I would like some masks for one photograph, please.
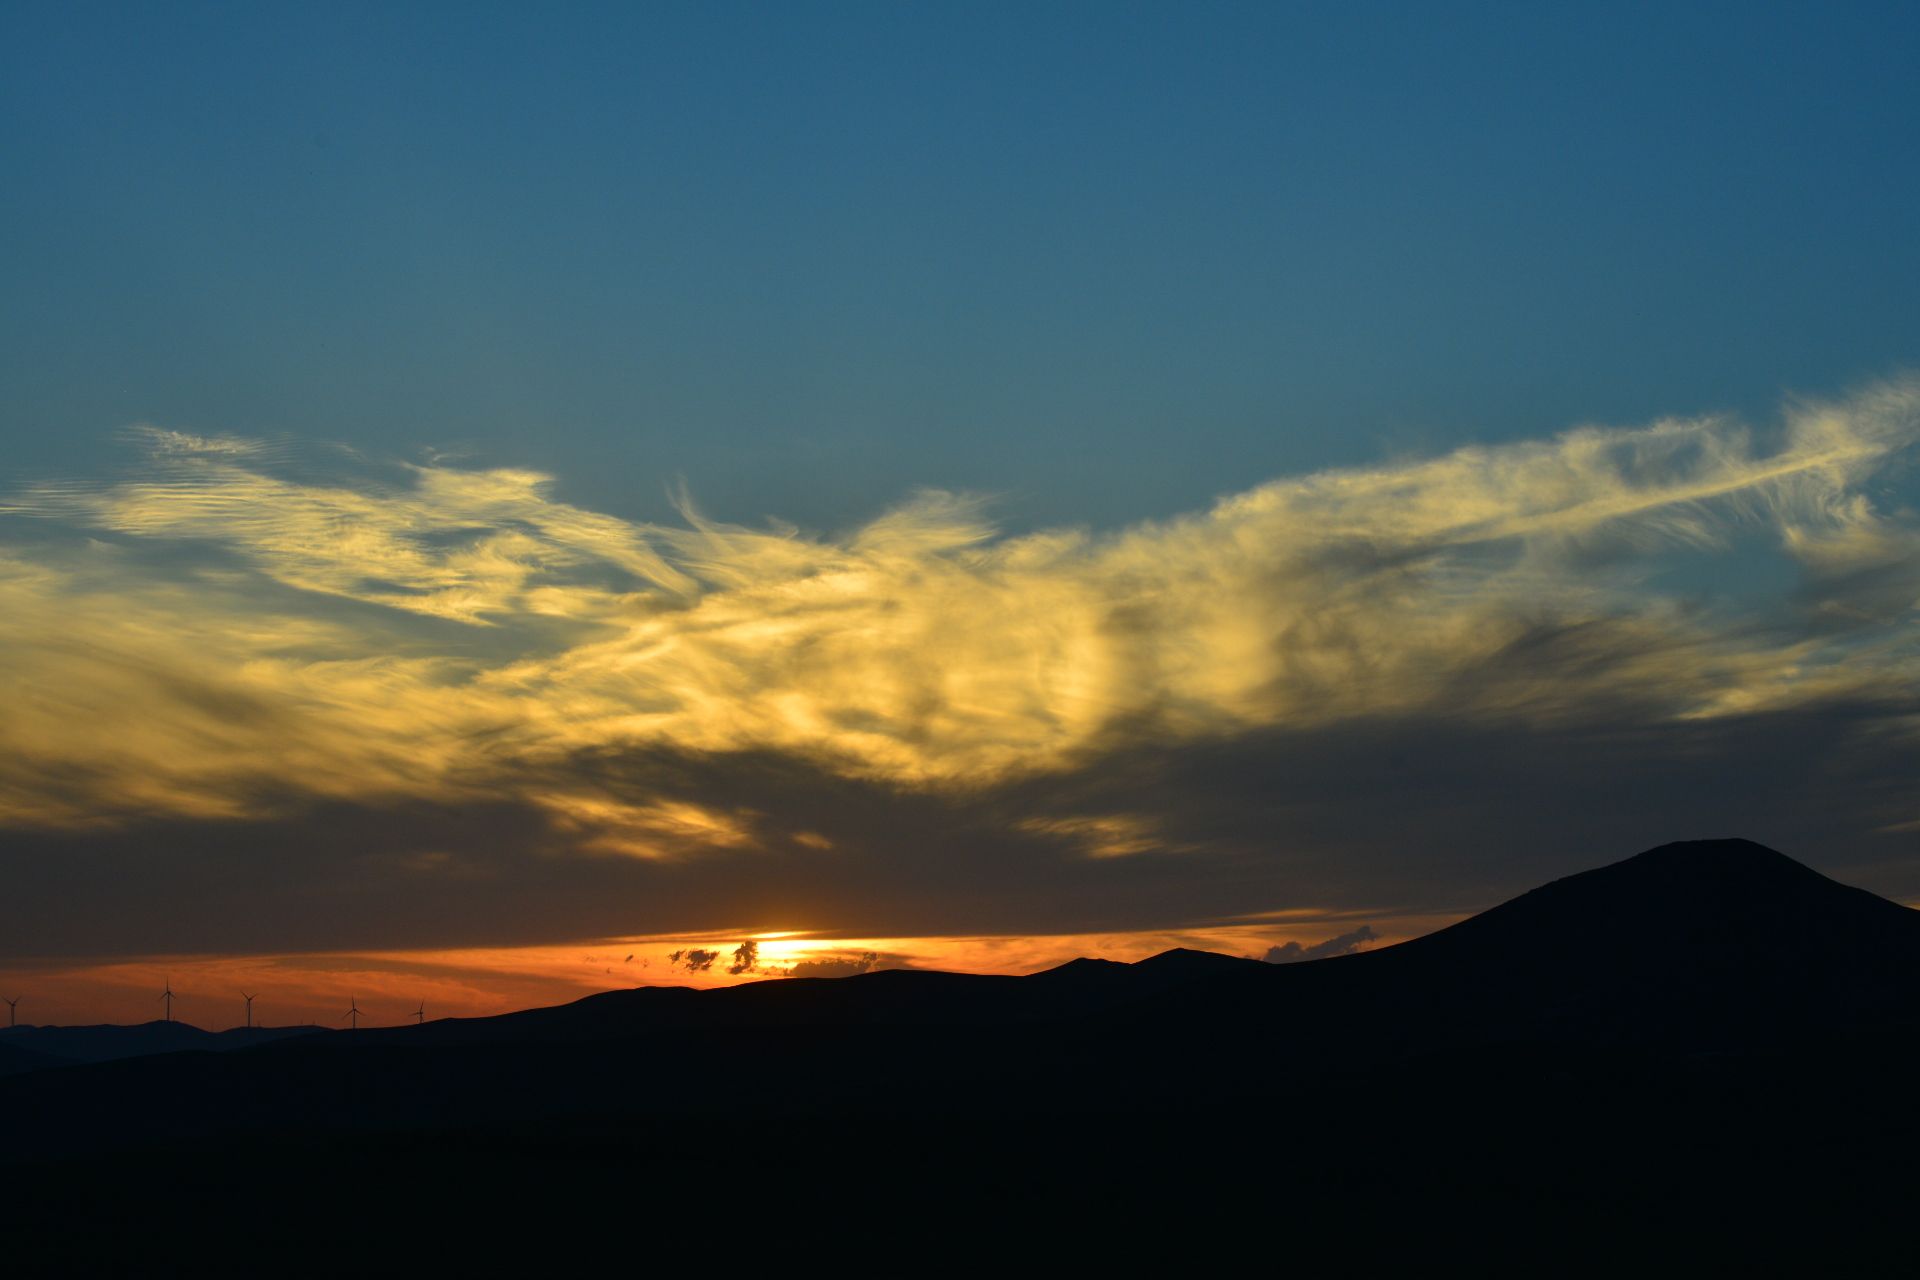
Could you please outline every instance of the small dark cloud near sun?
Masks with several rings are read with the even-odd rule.
[[[703,949],[685,949],[672,952],[668,958],[671,965],[684,968],[690,972],[704,972],[712,969],[721,956],[721,952]]]
[[[877,953],[869,951],[856,956],[832,958],[797,962],[788,971],[788,976],[799,978],[833,978],[859,975],[872,971],[880,961]]]
[[[1357,929],[1309,946],[1303,946],[1299,941],[1290,941],[1282,945],[1271,947],[1263,958],[1267,963],[1282,964],[1309,961],[1353,954],[1378,936],[1370,925],[1362,925]]]
[[[913,968],[909,957],[872,951],[842,953],[797,962],[784,971],[785,976],[796,978],[843,978],[884,970]]]

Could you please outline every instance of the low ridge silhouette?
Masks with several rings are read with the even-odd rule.
[[[287,1038],[312,1034],[324,1029],[314,1026],[232,1028],[214,1033],[180,1021],[154,1020],[143,1024],[127,1025],[105,1024],[82,1026],[21,1026],[0,1031],[0,1052],[25,1052],[41,1066],[93,1063],[168,1053],[198,1051],[221,1052],[254,1047]],[[0,1056],[0,1074],[7,1071],[7,1059]]]
[[[1902,1239],[1915,1183],[1912,1078],[1920,1053],[1920,913],[1846,886],[1748,840],[1676,843],[1543,886],[1425,938],[1348,956],[1284,965],[1178,949],[1130,965],[1086,958],[1023,978],[896,970],[832,979],[781,979],[722,989],[640,988],[497,1017],[292,1036],[230,1052],[186,1051],[54,1067],[25,1040],[0,1038],[0,1099],[10,1126],[0,1160],[38,1165],[55,1210],[103,1179],[147,1177],[141,1160],[192,1161],[214,1182],[244,1167],[251,1187],[402,1177],[450,1197],[555,1161],[623,1177],[639,1160],[733,1178],[735,1155],[774,1145],[891,1171],[901,1220],[958,1205],[1048,1231],[1116,1213],[1237,1214],[1221,1231],[1283,1215],[1296,1231],[1376,1231],[1382,1213],[1440,1238],[1493,1214],[1509,1235],[1525,1228],[1625,1241],[1633,1224],[1710,1233],[1723,1218],[1802,1228],[1830,1261],[1851,1242]],[[1012,1168],[1043,1181],[1032,1217],[992,1191]],[[789,1195],[826,1213],[829,1185]],[[689,1182],[678,1212],[706,1212]]]
[[[1382,1044],[1436,1046],[1520,1035],[1598,1042],[1756,1043],[1829,1027],[1866,1026],[1910,1016],[1920,965],[1920,913],[1826,877],[1751,840],[1678,842],[1543,886],[1452,926],[1402,944],[1330,959],[1280,966],[1182,947],[1130,964],[1086,957],[1025,977],[897,969],[839,978],[776,979],[727,988],[650,987],[602,993],[565,1005],[489,1017],[360,1030],[358,1047],[424,1047],[516,1042],[568,1043],[676,1033],[893,1028],[1076,1027],[1086,1034],[1116,1034],[1132,1024],[1257,1043],[1277,1029],[1290,1039],[1351,1029],[1360,1018]],[[21,1028],[0,1038],[0,1048],[68,1064],[188,1050],[228,1050],[276,1044],[283,1053],[338,1046],[338,1030],[302,1027],[207,1032],[181,1023],[157,1021],[134,1027]]]
[[[1583,1045],[1661,1045],[1677,1049],[1758,1048],[1835,1030],[1865,1030],[1911,1018],[1920,970],[1920,913],[1836,881],[1753,841],[1730,839],[1667,844],[1616,864],[1557,880],[1445,929],[1402,944],[1346,957],[1273,969],[1259,978],[1295,1030],[1366,1035],[1380,1048],[1402,1051],[1520,1039]],[[1258,999],[1250,981],[1238,980],[1183,1002],[1182,1018],[1189,1028],[1233,1027],[1232,1012]]]

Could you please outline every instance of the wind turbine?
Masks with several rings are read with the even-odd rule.
[[[246,1004],[246,1025],[247,1029],[251,1029],[253,1025],[252,1020],[252,1003],[256,996],[255,994],[249,994],[241,991]]]
[[[350,996],[350,1008],[345,1017],[351,1021],[351,1026],[352,1030],[357,1031],[357,1018],[363,1014],[357,1008],[357,998]]]
[[[171,1023],[171,1003],[175,994],[171,992],[170,985],[170,976],[166,980],[165,990],[162,998],[166,1005],[165,1020]]]
[[[412,1014],[416,1019],[416,1025],[421,1025],[424,1020],[424,1001],[422,1001],[418,1009]]]
[[[19,997],[4,999],[9,1008],[9,1029],[16,1027],[16,1007],[20,999]]]

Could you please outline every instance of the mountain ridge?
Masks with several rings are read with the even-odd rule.
[[[567,1004],[401,1027],[360,1029],[352,1042],[364,1048],[597,1042],[644,1037],[844,1030],[1079,1027],[1082,1035],[1126,1035],[1138,1023],[1257,1047],[1272,1039],[1274,1019],[1333,1038],[1355,1035],[1399,1049],[1488,1038],[1543,1037],[1609,1042],[1740,1043],[1802,1027],[1879,1023],[1896,1014],[1920,974],[1920,913],[1835,881],[1767,846],[1738,838],[1675,842],[1543,884],[1431,935],[1347,956],[1283,965],[1176,947],[1132,963],[1084,957],[1022,977],[904,969],[835,978],[777,979],[713,989],[655,986],[596,993]],[[157,1021],[136,1027],[22,1028],[0,1043],[40,1056],[0,1065],[9,1070],[191,1050],[292,1053],[341,1041],[326,1027],[213,1031]],[[1374,1026],[1357,1025],[1350,1007],[1373,1009]]]
[[[232,1052],[177,1052],[28,1071],[0,1079],[1,1165],[112,1176],[133,1153],[163,1171],[194,1158],[223,1186],[358,1186],[384,1177],[411,1190],[429,1179],[594,1162],[623,1186],[638,1160],[709,1170],[677,1204],[714,1204],[706,1191],[786,1152],[820,1153],[884,1175],[793,1192],[825,1208],[850,1185],[916,1188],[915,1178],[1004,1212],[1008,1170],[1053,1170],[1106,1211],[1116,1185],[1140,1189],[1142,1214],[1172,1198],[1210,1212],[1222,1183],[1185,1171],[1268,1165],[1235,1182],[1256,1219],[1280,1199],[1373,1212],[1375,1194],[1403,1210],[1450,1203],[1471,1218],[1533,1189],[1542,1168],[1578,1173],[1580,1198],[1616,1196],[1654,1172],[1675,1195],[1713,1184],[1731,1214],[1789,1184],[1854,1205],[1869,1173],[1900,1191],[1898,1221],[1909,1218],[1911,1064],[1920,1059],[1920,915],[1739,848],[1662,852],[1555,882],[1425,939],[1340,958],[1276,965],[1179,949],[1130,964],[1085,960],[1021,978],[904,970],[713,989],[645,987],[492,1018],[289,1038]],[[1622,903],[1655,924],[1707,915],[1717,885],[1728,921],[1665,947],[1621,948]],[[1507,946],[1571,924],[1579,936],[1532,953]],[[1796,909],[1808,945],[1777,935],[1776,915]],[[1885,934],[1861,972],[1860,930]]]

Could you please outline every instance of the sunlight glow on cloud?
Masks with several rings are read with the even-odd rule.
[[[1133,962],[1177,946],[1289,959],[1351,951],[1359,933],[1310,944],[1294,940],[1347,928],[1345,921],[1308,919],[1283,925],[1244,925],[1185,931],[1051,936],[890,938],[742,937],[736,933],[597,939],[561,945],[267,956],[147,956],[20,965],[0,960],[0,984],[35,994],[22,1008],[23,1023],[143,1021],[154,1015],[161,983],[177,992],[176,1017],[211,1030],[239,1024],[246,1014],[240,991],[259,993],[254,1013],[261,1025],[341,1025],[350,1001],[367,1015],[362,1025],[408,1025],[417,1007],[429,1018],[482,1017],[568,1002],[596,992],[656,984],[709,988],[782,978],[833,978],[903,968],[1025,975],[1090,954]],[[1397,941],[1453,922],[1446,917],[1394,921],[1383,934],[1361,926],[1369,941]]]
[[[1154,850],[1176,849],[1160,836],[1156,825],[1151,819],[1129,814],[1109,814],[1089,817],[1032,818],[1019,822],[1020,829],[1038,834],[1063,838],[1079,846],[1092,858],[1117,857]]]
[[[707,809],[667,794],[641,804],[553,774],[577,754],[659,744],[684,752],[767,751],[891,787],[953,791],[1071,769],[1113,748],[1423,713],[1528,725],[1555,724],[1602,703],[1660,721],[1710,718],[1914,683],[1920,526],[1894,490],[1920,430],[1920,382],[1906,379],[1836,403],[1791,407],[1773,440],[1725,418],[1574,430],[1547,441],[1469,448],[1423,460],[1274,481],[1192,515],[1104,534],[1069,529],[1000,537],[972,499],[930,491],[840,537],[716,524],[683,499],[680,527],[632,523],[557,501],[549,478],[521,470],[375,464],[350,454],[143,430],[144,463],[118,483],[38,485],[0,500],[0,686],[0,820],[60,827],[160,812],[221,818],[270,811],[304,797],[520,795],[546,807],[582,849],[656,858],[755,844],[757,814]],[[1031,827],[1109,858],[1157,847],[1152,815],[1088,813]],[[1661,576],[1682,563],[1740,572],[1759,558],[1786,564],[1793,588],[1682,589]],[[827,857],[827,837],[799,830],[785,838]]]
[[[706,849],[753,848],[757,842],[747,825],[731,816],[682,801],[662,801],[640,807],[589,794],[541,794],[530,797],[550,810],[562,828],[580,833],[582,849],[653,859]]]

